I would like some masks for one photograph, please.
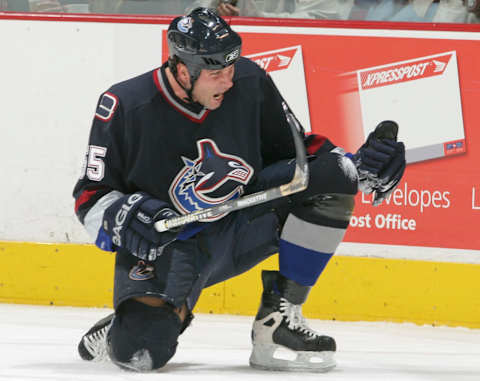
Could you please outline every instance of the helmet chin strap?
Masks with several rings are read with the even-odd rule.
[[[196,103],[202,107],[204,108],[206,107],[193,99],[193,94],[194,86],[198,78],[198,75],[192,75],[192,74],[189,69],[188,71],[190,78],[190,85],[191,83],[190,89],[188,89],[179,81],[178,76],[178,72],[172,73],[175,75],[173,75],[176,81],[181,88],[186,92],[187,96],[185,99],[189,102],[193,104]]]
[[[175,74],[174,77],[178,85],[186,92],[187,96],[185,99],[189,102],[191,103],[195,103],[195,101],[193,99],[193,90],[195,82],[191,80],[191,85],[190,89],[187,89],[179,80],[177,74]]]

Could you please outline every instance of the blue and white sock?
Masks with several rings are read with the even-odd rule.
[[[280,273],[287,278],[301,285],[308,286],[313,286],[333,255],[344,236],[347,228],[330,227],[307,222],[290,213],[282,230],[279,246],[279,263]]]

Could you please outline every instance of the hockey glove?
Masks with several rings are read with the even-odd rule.
[[[357,168],[359,177],[359,189],[363,192],[367,194],[375,192],[373,203],[374,206],[381,204],[394,190],[402,178],[406,166],[405,155],[405,148],[403,142],[397,142],[398,127],[397,123],[390,121],[382,121],[368,137],[366,143],[360,147],[356,154],[352,158]]]
[[[144,192],[137,192],[137,193],[126,195],[122,197],[105,210],[103,218],[103,238],[110,238],[112,248],[121,248],[125,249],[138,258],[146,260],[153,261],[162,253],[162,247],[176,238],[176,231],[172,231],[161,233],[157,232],[154,227],[155,222],[162,219],[178,216],[178,213],[168,207],[168,204],[153,197]]]

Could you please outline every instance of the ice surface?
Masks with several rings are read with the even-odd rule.
[[[415,381],[420,380],[443,381],[480,381],[480,330],[457,328],[418,326],[411,324],[374,323],[357,322],[352,323],[310,320],[310,326],[318,331],[335,337],[338,345],[337,368],[327,374],[270,372],[251,369],[248,365],[250,350],[250,329],[252,318],[226,315],[197,315],[192,325],[181,337],[177,353],[170,363],[160,372],[141,374],[126,372],[109,363],[91,363],[82,361],[77,355],[76,348],[79,338],[95,322],[112,311],[107,309],[31,306],[0,304],[0,381],[90,381],[163,380],[198,381],[203,380],[250,381],[329,380],[342,381]]]

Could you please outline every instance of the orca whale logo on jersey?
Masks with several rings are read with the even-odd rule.
[[[179,211],[183,214],[190,213],[197,210],[209,208],[230,200],[240,197],[243,192],[243,186],[247,184],[251,178],[254,171],[252,167],[242,159],[237,156],[227,154],[220,151],[214,141],[210,139],[202,139],[196,142],[199,155],[196,159],[182,158],[185,165],[176,176],[169,189],[170,198]],[[208,218],[201,221],[212,221],[220,219],[225,213]]]
[[[146,264],[143,260],[139,260],[136,265],[131,268],[129,273],[129,277],[131,280],[140,281],[147,280],[151,279],[155,277],[155,270],[154,266],[150,264]]]

